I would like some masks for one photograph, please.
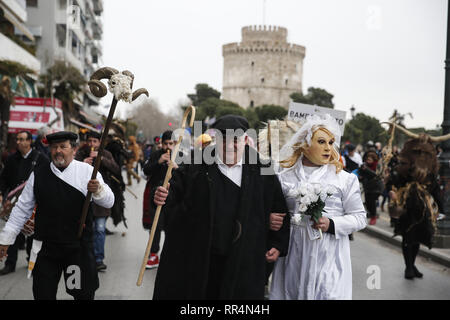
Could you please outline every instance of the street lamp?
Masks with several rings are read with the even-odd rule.
[[[446,216],[444,219],[438,221],[437,224],[438,232],[435,238],[435,247],[450,248],[450,140],[447,140],[441,143],[442,152],[439,158],[440,168],[440,182],[443,187],[443,209]],[[444,105],[444,120],[442,124],[443,135],[450,133],[450,4],[448,4],[447,41],[445,68],[445,82]]]
[[[352,120],[354,117],[356,108],[355,110],[355,108],[353,104],[351,108],[350,108]]]

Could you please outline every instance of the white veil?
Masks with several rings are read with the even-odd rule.
[[[324,127],[333,134],[337,141],[341,135],[341,131],[339,126],[336,120],[332,116],[328,114],[322,115],[313,115],[308,116],[304,122],[301,127],[281,149],[279,155],[279,161],[284,161],[291,157],[294,153],[294,145],[300,142],[306,142],[310,147],[312,137],[315,131],[321,127]],[[334,147],[335,147],[337,151],[339,147],[335,141]]]

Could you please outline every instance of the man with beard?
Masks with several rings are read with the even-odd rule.
[[[232,115],[220,117],[212,127],[217,130],[216,146],[208,146],[203,151],[203,161],[199,164],[183,165],[174,172],[168,188],[158,187],[153,200],[156,205],[164,205],[163,213],[170,220],[165,223],[169,233],[165,241],[160,264],[156,279],[153,299],[159,300],[168,299],[248,300],[263,299],[266,277],[266,262],[273,262],[288,252],[290,222],[287,218],[279,231],[270,231],[270,213],[287,213],[287,207],[278,178],[260,162],[257,151],[245,144],[248,139],[245,133],[249,127],[248,121],[243,117]]]
[[[175,142],[172,138],[173,131],[168,130],[162,134],[161,141],[162,141],[162,145],[161,149],[151,153],[149,160],[144,165],[144,174],[148,176],[148,179],[146,187],[146,192],[144,192],[144,197],[149,197],[150,191],[158,186],[162,185],[167,171],[169,162],[171,158],[171,153],[174,147]],[[152,242],[151,254],[146,267],[150,269],[158,267],[159,263],[159,258],[157,254],[160,249],[160,244],[161,230],[164,229],[164,217],[158,224],[155,233],[153,243]],[[152,206],[148,206],[147,212],[144,212],[143,219],[143,225],[145,229],[151,229],[156,209]],[[179,167],[174,163],[174,170]]]
[[[94,226],[94,252],[98,271],[103,271],[107,269],[107,267],[104,263],[104,252],[106,224],[106,219],[111,215],[111,210],[95,204],[93,204]],[[98,155],[98,151],[101,141],[101,136],[99,132],[90,131],[87,135],[87,142],[85,146],[79,149],[75,159],[89,164],[93,166]],[[99,170],[106,184],[112,189],[113,176],[118,181],[117,177],[121,174],[120,169],[110,152],[104,149]]]
[[[93,237],[92,230],[93,220],[91,207],[89,211],[81,238],[78,237],[82,210],[88,191],[93,193],[92,202],[109,209],[114,203],[114,196],[110,189],[104,182],[100,173],[97,179],[91,180],[93,167],[88,164],[74,160],[77,135],[71,132],[59,132],[47,136],[50,148],[52,162],[35,168],[30,176],[17,204],[14,208],[8,221],[0,235],[0,260],[5,256],[8,246],[14,243],[15,238],[32,214],[33,210],[37,205],[35,220],[35,230],[32,253],[38,255],[33,270],[33,295],[36,300],[55,300],[59,281],[62,273],[64,273],[66,292],[77,300],[93,300],[99,284],[93,249]]]
[[[3,202],[3,198],[5,198],[5,207],[10,209],[11,203],[7,197],[8,193],[12,191],[27,180],[35,166],[48,162],[47,158],[42,153],[31,148],[32,140],[32,136],[30,132],[26,131],[18,132],[16,139],[17,143],[17,152],[9,157],[6,162],[5,167],[0,176],[0,202]],[[19,244],[25,242],[25,236],[20,233],[17,237],[15,243],[8,248],[8,257],[5,263],[5,267],[0,271],[0,275],[5,275],[14,272],[18,256]],[[32,242],[32,237],[28,237],[27,242],[27,253],[29,256]]]

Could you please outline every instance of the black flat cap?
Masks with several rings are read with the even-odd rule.
[[[101,134],[95,131],[89,131],[87,134],[87,138],[95,138],[100,140],[101,138]]]
[[[216,129],[222,132],[222,133],[226,133],[226,130],[229,129],[233,130],[237,130],[242,129],[245,133],[249,128],[249,124],[246,118],[236,115],[226,115],[221,117],[213,124],[211,128]]]
[[[65,131],[61,131],[56,133],[51,134],[46,137],[49,144],[53,143],[54,142],[71,140],[69,141],[75,141],[78,139],[78,135],[72,132]]]

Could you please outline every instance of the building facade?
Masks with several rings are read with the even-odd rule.
[[[43,73],[57,61],[65,61],[77,69],[88,80],[92,73],[99,68],[102,61],[102,43],[103,26],[101,18],[103,13],[103,0],[26,0],[28,16],[28,23],[29,29],[35,32],[37,47],[37,57],[41,61]],[[99,100],[91,94],[86,86],[85,93],[73,102],[82,106],[98,105]]]
[[[245,108],[271,104],[278,105],[288,108],[290,100],[290,95],[294,92],[302,92],[303,61],[305,56],[305,47],[287,42],[287,28],[275,26],[247,26],[242,28],[242,42],[226,44],[222,48],[224,60],[222,99],[234,102]]]
[[[26,10],[26,4],[25,0],[0,0],[0,61],[6,61],[19,64],[29,69],[30,73],[25,76],[11,77],[11,90],[17,95],[28,97],[37,97],[35,86],[35,82],[41,70],[41,64],[35,53],[35,38],[30,30],[27,26],[27,21],[29,17]],[[22,36],[16,36],[19,31]]]

